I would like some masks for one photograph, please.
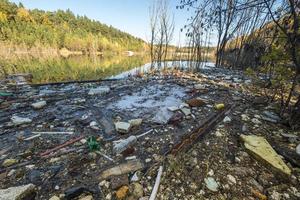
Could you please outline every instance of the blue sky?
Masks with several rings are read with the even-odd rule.
[[[73,13],[80,15],[85,15],[90,18],[94,19],[106,24],[111,25],[121,30],[129,33],[133,35],[141,38],[147,41],[149,37],[149,9],[152,4],[154,0],[10,0],[13,2],[17,3],[21,2],[26,8],[32,9],[36,8],[49,11],[54,11],[58,9],[65,10],[69,8]],[[192,14],[188,12],[181,10],[177,10],[175,6],[179,4],[180,0],[170,0],[170,12],[174,13],[175,25],[174,39],[172,42],[174,45],[178,44],[179,38],[182,45],[184,41],[184,33],[180,33],[180,29],[185,25],[187,18]]]

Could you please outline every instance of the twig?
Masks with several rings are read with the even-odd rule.
[[[155,184],[154,186],[151,194],[149,200],[155,200],[159,187],[160,183],[163,170],[163,166],[160,166],[158,172],[156,179]]]

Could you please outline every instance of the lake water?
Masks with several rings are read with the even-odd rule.
[[[75,56],[67,58],[35,59],[18,59],[11,61],[5,61],[4,63],[0,60],[2,66],[4,66],[5,73],[9,74],[18,73],[31,73],[33,76],[33,83],[41,83],[56,82],[76,80],[110,79],[118,79],[125,78],[131,75],[134,75],[138,73],[146,73],[150,70],[151,66],[147,57],[141,56],[130,56],[132,57],[123,56],[90,57],[87,56]],[[175,67],[174,68],[186,69],[190,68],[190,62],[184,61],[170,61],[163,64],[162,67],[167,68]],[[201,63],[200,68],[213,67],[213,63]],[[159,67],[155,66],[153,67],[157,69]]]

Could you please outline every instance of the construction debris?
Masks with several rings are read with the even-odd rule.
[[[247,135],[241,135],[241,138],[244,142],[245,148],[252,154],[261,161],[266,163],[278,172],[280,172],[283,174],[287,175],[291,175],[291,171],[289,168],[275,151],[265,138],[263,137],[258,136],[254,135],[250,135],[246,136]]]

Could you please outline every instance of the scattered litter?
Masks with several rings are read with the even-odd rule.
[[[170,106],[172,107],[168,107],[168,110],[172,112],[174,112],[180,109],[176,106]]]
[[[47,132],[42,132],[34,131],[31,133],[36,134],[44,135],[42,134],[51,135],[71,135],[75,133],[71,131],[67,132],[62,131],[60,132],[51,131]]]
[[[46,104],[46,101],[41,101],[31,104],[32,107],[36,109],[40,109],[46,106],[47,102]]]
[[[102,180],[106,179],[112,176],[116,176],[129,173],[130,172],[134,172],[143,168],[144,167],[142,163],[138,160],[131,160],[126,162],[103,171],[103,172],[100,174],[99,179]]]
[[[208,177],[204,179],[204,181],[206,185],[206,186],[210,191],[217,192],[219,187],[218,183],[217,183],[213,177]]]
[[[116,122],[115,125],[116,130],[121,133],[128,133],[131,127],[131,124],[126,122]]]
[[[131,127],[140,126],[142,123],[143,119],[139,118],[137,119],[132,119],[128,121],[130,123]]]
[[[5,167],[9,167],[16,164],[17,162],[18,164],[18,160],[14,159],[7,159],[3,161],[2,166]]]
[[[140,138],[152,132],[153,131],[152,129],[140,135],[136,136],[131,136],[127,138],[122,140],[114,141],[114,145],[113,149],[116,154],[117,152],[117,154],[122,152],[126,149],[127,149],[128,146],[132,145]]]
[[[106,94],[110,92],[110,88],[105,86],[101,86],[99,87],[90,89],[88,93],[88,95],[101,95]]]
[[[157,176],[155,182],[155,184],[151,193],[149,200],[155,200],[156,198],[157,193],[159,188],[160,183],[162,174],[163,172],[163,166],[160,166],[158,170]]]
[[[16,116],[12,116],[14,117],[11,117],[11,119],[14,125],[19,125],[31,123],[33,121],[29,118],[25,118]]]
[[[191,110],[188,108],[181,108],[181,110],[185,116],[187,116],[191,115]]]
[[[215,107],[216,110],[221,110],[225,108],[225,106],[222,102],[221,104],[216,104]]]

